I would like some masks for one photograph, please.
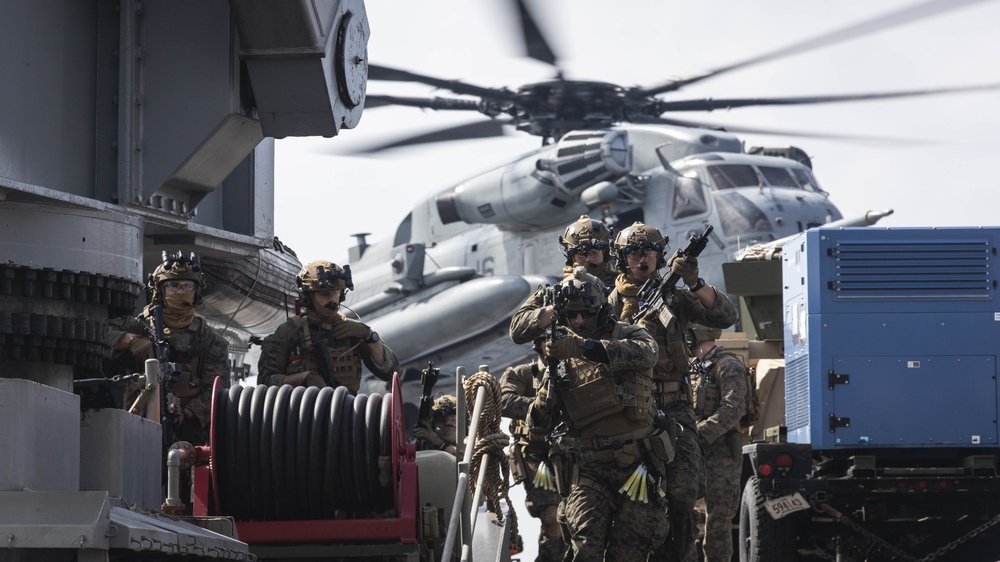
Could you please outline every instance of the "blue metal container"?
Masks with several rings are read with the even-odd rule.
[[[1000,228],[811,228],[783,246],[783,260],[786,425],[790,442],[811,444],[812,449],[988,447],[998,447],[997,353],[1000,348],[1000,306],[997,302],[997,250],[1000,245]]]

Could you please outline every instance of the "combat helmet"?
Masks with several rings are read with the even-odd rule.
[[[586,253],[593,249],[603,251],[605,261],[610,259],[610,248],[612,240],[612,231],[602,222],[591,218],[587,215],[581,215],[579,219],[566,228],[563,235],[559,237],[559,241],[562,246],[567,266],[573,266],[574,258],[577,253]]]
[[[695,323],[689,324],[685,335],[689,348],[693,350],[702,342],[712,340],[717,340],[721,335],[722,331],[717,328],[713,328]]]
[[[172,254],[167,251],[162,251],[162,261],[149,276],[147,282],[147,287],[152,293],[151,301],[160,304],[165,304],[163,299],[165,292],[162,284],[168,281],[192,281],[195,285],[195,293],[193,305],[200,304],[203,289],[207,286],[204,275],[201,270],[200,257],[193,252],[186,255],[180,251]]]
[[[610,313],[611,306],[607,301],[604,285],[598,278],[586,272],[585,268],[581,266],[576,266],[573,271],[572,275],[565,277],[557,286],[560,314],[559,321],[565,325],[569,325],[569,320],[580,314],[585,318],[597,317],[596,323],[589,324],[591,327],[603,325]]]
[[[308,294],[315,291],[340,290],[340,303],[344,300],[348,291],[354,289],[349,265],[341,266],[326,260],[316,260],[305,265],[296,277],[296,287],[299,294],[305,304],[311,304],[311,296]]]
[[[627,256],[632,253],[652,250],[658,253],[656,269],[662,269],[666,264],[665,254],[668,248],[669,238],[665,236],[656,228],[637,221],[617,234],[614,243],[614,247],[619,271],[627,271]]]
[[[456,413],[457,409],[457,398],[452,395],[442,395],[435,400],[432,406],[432,415],[436,418],[442,418]]]

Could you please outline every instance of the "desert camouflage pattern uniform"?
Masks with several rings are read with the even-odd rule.
[[[724,354],[726,348],[716,345],[701,361],[704,371],[696,382],[696,399],[695,410],[698,416],[698,428],[704,454],[706,474],[705,500],[707,515],[703,544],[704,562],[730,562],[733,552],[733,541],[731,531],[731,522],[739,507],[740,483],[742,455],[742,436],[740,430],[740,420],[746,409],[747,382],[743,363],[732,354]]]
[[[516,442],[511,445],[510,461],[516,484],[523,482],[526,492],[526,508],[531,516],[541,521],[536,562],[561,561],[567,549],[560,523],[557,518],[558,507],[562,499],[558,492],[544,489],[533,485],[534,478],[540,464],[547,463],[550,446],[546,436],[534,435],[529,432],[525,420],[545,372],[545,366],[539,361],[508,368],[500,379],[500,399],[503,417],[511,418],[510,431]]]
[[[705,478],[705,468],[697,430],[697,421],[692,407],[693,397],[688,374],[689,351],[684,336],[689,324],[693,322],[720,329],[729,328],[737,319],[736,307],[728,297],[713,286],[708,285],[716,294],[716,303],[712,310],[705,309],[696,295],[689,290],[677,288],[673,302],[645,315],[639,322],[653,337],[659,346],[659,355],[653,370],[654,398],[656,406],[684,428],[677,440],[674,460],[666,466],[667,497],[670,514],[670,534],[659,549],[649,558],[651,562],[669,561],[678,562],[694,560],[696,556],[694,545],[697,532],[694,507]],[[637,300],[638,287],[627,281],[624,274],[619,274],[615,289],[608,298],[616,313],[638,309]]]
[[[206,445],[209,441],[213,385],[216,377],[220,377],[224,388],[230,387],[230,371],[227,341],[197,315],[186,328],[164,328],[164,334],[171,348],[169,361],[187,365],[175,384],[173,393],[179,406],[192,412],[197,419],[187,419],[173,430],[176,441],[187,441],[195,445]],[[148,338],[154,322],[147,306],[138,317],[129,317],[112,322],[111,341],[117,341],[125,332]],[[151,346],[149,357],[134,357],[127,348],[116,353],[111,357],[118,362],[125,362],[132,372],[144,372],[144,363],[147,358],[155,358],[155,348]],[[123,406],[128,409],[141,391],[138,383],[129,383],[126,389]]]
[[[548,435],[559,420],[568,426],[568,434],[577,445],[575,478],[563,506],[571,539],[568,557],[575,562],[598,562],[643,561],[664,539],[667,529],[666,504],[651,485],[649,503],[634,501],[618,491],[643,462],[656,474],[663,474],[663,464],[651,452],[650,435],[654,432],[649,372],[657,356],[657,344],[642,326],[631,326],[609,319],[589,338],[601,341],[610,363],[598,363],[582,357],[564,361],[566,379],[559,383],[556,400],[558,415],[548,414],[548,423],[537,427],[532,404],[527,419],[529,430],[538,435]],[[636,398],[623,408],[623,396],[614,391],[603,393],[607,400],[582,400],[580,394],[590,385],[610,384],[616,380],[624,381],[624,385]],[[538,335],[542,329],[537,323],[537,313],[532,313],[524,331]]]
[[[338,322],[358,322],[340,315],[333,323],[318,324],[304,314],[290,319],[277,328],[275,332],[264,339],[260,358],[258,362],[258,380],[265,385],[281,385],[283,376],[306,371],[322,376],[327,386],[345,386],[353,396],[358,393],[362,376],[362,363],[379,379],[388,381],[399,366],[397,357],[383,340],[384,360],[380,366],[374,363],[368,345],[359,338],[333,339],[331,332]],[[320,365],[313,342],[325,340],[334,371],[331,380]]]

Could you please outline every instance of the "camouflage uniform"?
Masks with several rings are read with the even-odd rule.
[[[545,371],[544,363],[540,361],[508,368],[502,376],[500,386],[500,396],[502,415],[511,419],[510,432],[516,441],[510,448],[511,471],[517,484],[523,481],[526,492],[525,504],[529,514],[541,521],[536,562],[557,561],[562,559],[566,551],[566,545],[557,516],[558,507],[562,499],[558,492],[533,485],[538,467],[544,462],[551,471],[548,457],[550,448],[546,436],[533,435],[527,428],[525,420],[530,406],[542,381]]]
[[[716,293],[716,303],[712,310],[705,309],[697,296],[689,290],[678,288],[672,301],[647,314],[638,322],[650,332],[659,346],[659,357],[653,370],[654,398],[658,407],[684,428],[677,440],[675,458],[666,468],[667,497],[670,508],[670,536],[649,560],[654,561],[668,560],[677,562],[693,559],[695,534],[694,507],[706,472],[697,431],[697,422],[692,407],[692,396],[688,375],[688,349],[684,336],[688,324],[694,322],[713,327],[727,328],[736,321],[736,310],[731,300],[713,286],[708,286]],[[616,313],[637,308],[637,287],[627,281],[623,272],[616,282],[616,288],[609,297]]]
[[[591,267],[588,262],[584,265],[589,273],[596,276],[608,289],[614,280],[616,274],[612,264],[610,250],[611,232],[603,222],[591,219],[586,215],[582,215],[578,220],[568,226],[559,238],[566,260],[563,271],[564,277],[572,275],[575,268],[574,256],[578,251],[601,250],[605,259],[599,266]],[[537,335],[530,335],[530,314],[544,306],[545,291],[543,286],[536,291],[512,317],[510,329],[511,336],[515,343],[525,343],[534,339]]]
[[[559,420],[567,425],[568,433],[579,448],[576,452],[575,477],[564,504],[564,509],[571,538],[571,555],[574,562],[644,560],[661,543],[668,529],[665,505],[658,492],[655,476],[663,473],[662,461],[652,454],[653,414],[649,371],[657,355],[657,345],[645,329],[616,322],[610,314],[609,306],[599,304],[601,308],[591,335],[585,340],[571,332],[563,340],[547,343],[547,353],[559,358],[555,348],[560,341],[583,346],[579,355],[561,361],[558,382],[549,378],[528,410],[527,425],[534,435],[548,435]],[[649,503],[631,500],[619,491],[642,466],[650,470]],[[531,314],[525,327],[527,332],[540,333],[544,328],[537,325],[537,314]],[[594,299],[604,300],[601,287]],[[540,409],[539,402],[553,405]]]
[[[174,386],[174,392],[168,398],[168,403],[175,398],[178,406],[193,413],[196,419],[186,419],[174,429],[175,440],[190,442],[196,445],[204,445],[209,443],[208,430],[211,418],[212,390],[215,378],[221,377],[223,387],[228,388],[230,384],[230,373],[228,353],[228,342],[200,318],[196,316],[188,327],[176,329],[164,328],[165,337],[170,344],[170,361],[186,365]],[[147,336],[146,327],[152,328],[153,323],[148,306],[141,315],[116,322],[120,330],[113,330],[111,336],[116,340],[125,333]],[[144,361],[154,356],[151,347],[149,356],[132,355],[127,350],[115,356],[131,355],[130,370],[137,372],[144,372]],[[141,391],[138,383],[130,383],[126,389],[124,406],[128,408]]]
[[[333,340],[331,332],[339,322],[360,323],[339,314],[333,323],[318,323],[306,314],[289,319],[264,340],[258,366],[258,381],[267,385],[281,385],[285,375],[308,371],[321,376],[328,387],[345,386],[352,395],[359,391],[362,374],[362,363],[376,376],[382,380],[389,380],[398,369],[398,359],[392,350],[382,341],[385,355],[382,365],[375,364],[367,344],[356,338]],[[312,342],[325,341],[333,372],[326,373],[327,369],[321,366],[318,354],[319,347]]]
[[[223,388],[230,387],[230,369],[228,351],[228,342],[195,313],[195,307],[200,302],[201,292],[205,285],[198,255],[169,254],[164,252],[164,261],[149,277],[149,287],[152,292],[151,303],[137,316],[112,321],[111,342],[117,342],[128,333],[136,336],[126,348],[116,351],[112,349],[110,356],[113,362],[126,368],[131,372],[143,372],[146,359],[156,358],[155,346],[148,335],[154,333],[153,305],[161,305],[165,336],[170,348],[168,361],[181,365],[181,372],[166,400],[174,411],[183,416],[174,430],[174,439],[200,445],[208,444],[214,380],[220,376]],[[189,295],[174,297],[167,295],[163,284],[169,281],[186,281],[194,283],[196,289]],[[126,388],[123,406],[128,410],[141,391],[139,383],[130,383]],[[183,304],[174,303],[175,298],[180,300],[191,299]]]
[[[700,362],[696,360],[700,375],[696,383],[696,399],[695,410],[699,418],[698,427],[705,459],[706,477],[705,501],[707,514],[703,547],[706,562],[729,562],[733,553],[731,522],[739,507],[740,483],[742,455],[742,437],[739,423],[746,410],[745,394],[748,390],[744,365],[736,356],[726,353],[724,347],[716,346],[708,352]]]
[[[420,421],[414,429],[414,437],[413,441],[418,451],[433,450],[447,451],[448,447],[454,447],[457,454],[457,432],[455,427],[448,427],[445,422],[449,416],[456,416],[457,398],[452,395],[444,395],[437,398],[432,405],[429,419]]]

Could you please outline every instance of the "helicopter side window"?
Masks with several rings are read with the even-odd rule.
[[[675,182],[675,187],[673,196],[672,215],[674,219],[680,219],[700,215],[708,211],[708,204],[706,200],[706,192],[701,181],[695,176],[680,176]]]
[[[758,187],[762,184],[758,175],[752,166],[747,165],[728,164],[724,165],[714,165],[706,166],[714,188],[718,190],[723,190],[740,187]]]
[[[760,170],[769,185],[776,187],[801,189],[803,187],[795,179],[788,168],[768,166],[760,166]]]

